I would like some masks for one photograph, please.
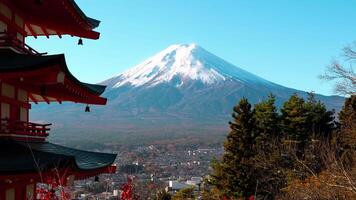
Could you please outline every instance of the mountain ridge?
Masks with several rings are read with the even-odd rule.
[[[214,55],[198,45],[193,43],[194,44],[180,44],[172,45],[139,64],[123,72],[116,76],[102,82],[103,84],[112,86],[113,87],[119,87],[128,84],[135,86],[141,86],[149,84],[149,85],[153,86],[157,84],[171,81],[175,77],[180,76],[184,79],[197,80],[209,85],[228,79],[233,79],[244,82],[253,81],[272,84],[271,82],[235,66],[219,57]],[[110,82],[118,82],[115,84]]]

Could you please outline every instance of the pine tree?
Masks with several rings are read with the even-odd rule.
[[[255,144],[255,138],[256,134],[254,126],[253,113],[251,109],[251,104],[244,97],[234,108],[233,116],[232,114],[233,120],[230,124],[230,128],[231,130],[224,145],[225,152],[221,162],[216,162],[212,165],[214,172],[209,182],[219,190],[222,194],[224,196],[230,199],[234,198],[245,197],[253,195],[256,187],[256,181],[253,164],[251,159],[255,154],[254,146]]]
[[[305,107],[305,102],[303,98],[298,97],[298,95],[294,93],[287,102],[285,102],[281,110],[282,116],[281,115],[282,121],[282,127],[286,138],[296,142],[297,152],[297,158],[304,158],[304,149],[306,145],[310,140],[310,136],[307,129],[307,111]]]
[[[280,144],[281,139],[280,124],[280,119],[279,115],[275,106],[275,98],[271,93],[266,101],[264,101],[255,105],[254,112],[254,119],[256,126],[257,135],[256,140],[256,147],[257,153],[254,157],[256,171],[257,171],[256,175],[259,181],[258,195],[263,196],[268,199],[271,198],[278,193],[280,189],[286,185],[286,181],[283,174],[281,168],[281,164],[285,160],[281,157]]]
[[[339,114],[339,119],[338,138],[340,147],[340,153],[343,161],[347,163],[348,165],[352,165],[356,160],[356,95],[352,95],[351,97],[347,98],[343,107]]]
[[[346,142],[348,143],[356,148],[356,95],[354,95],[348,98],[347,98],[343,107],[339,114],[339,119],[340,129],[341,129],[348,132],[348,134],[344,136],[346,136],[348,141]]]
[[[334,112],[332,111],[328,111],[323,103],[320,102],[315,99],[315,94],[313,93],[309,93],[308,99],[306,103],[305,104],[307,115],[306,125],[307,131],[312,136],[317,139],[331,139],[331,134],[334,128]]]
[[[254,112],[254,119],[257,131],[256,144],[260,149],[265,150],[271,149],[271,145],[279,140],[280,136],[279,120],[279,116],[277,112],[277,108],[275,106],[275,98],[276,97],[271,94],[270,94],[267,100],[262,102],[255,105]]]

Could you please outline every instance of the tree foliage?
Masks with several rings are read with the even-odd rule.
[[[271,94],[270,94],[267,100],[262,102],[255,105],[253,118],[256,126],[256,130],[257,134],[256,141],[257,146],[263,150],[268,150],[271,146],[273,141],[276,140],[280,139],[280,131],[279,116],[277,112],[277,109],[275,105],[275,98],[276,97]]]
[[[186,188],[182,189],[175,194],[173,198],[173,200],[194,200],[195,198],[194,191],[194,187],[189,187],[191,188]]]
[[[294,180],[303,179],[310,175],[309,169],[318,174],[325,168],[327,164],[321,162],[322,158],[318,148],[321,143],[329,144],[332,139],[335,127],[334,118],[334,112],[326,109],[325,105],[316,99],[312,92],[306,100],[300,97],[296,94],[292,95],[289,100],[285,102],[279,113],[275,105],[275,98],[272,94],[265,100],[257,104],[252,109],[252,105],[244,98],[234,107],[232,116],[233,120],[230,124],[230,132],[227,137],[224,147],[225,153],[220,161],[214,160],[212,165],[213,171],[208,181],[212,187],[210,191],[214,191],[214,195],[210,195],[209,199],[236,199],[249,197],[257,195],[257,198],[273,199],[278,195]],[[347,105],[348,108],[353,106]],[[350,111],[344,110],[345,113]],[[303,166],[299,165],[303,162]]]
[[[211,184],[218,188],[222,196],[232,197],[236,198],[253,195],[256,184],[254,176],[256,174],[251,170],[253,165],[251,159],[255,154],[255,148],[254,150],[256,136],[254,119],[253,116],[253,112],[250,104],[247,99],[243,98],[234,108],[234,112],[232,113],[233,120],[230,124],[230,128],[231,130],[224,145],[225,152],[221,162],[216,162],[212,165],[214,172],[210,180]]]
[[[242,99],[233,110],[233,120],[230,124],[230,132],[224,145],[225,153],[220,161],[214,160],[212,166],[214,170],[208,182],[212,187],[206,193],[213,191],[214,195],[205,195],[206,199],[234,199],[250,197],[252,195],[259,199],[356,199],[356,75],[353,69],[353,65],[356,60],[356,43],[343,49],[345,63],[334,61],[320,78],[327,80],[336,81],[335,92],[348,97],[343,108],[338,116],[338,120],[334,120],[334,111],[327,110],[324,104],[316,99],[314,94],[310,93],[306,100],[296,94],[292,95],[283,105],[279,113],[274,105],[275,101],[274,95],[270,95],[268,99],[257,104],[252,108],[247,99]]]
[[[344,164],[353,165],[356,160],[356,153],[355,155],[356,147],[356,94],[345,100],[345,103],[343,107],[343,108],[339,114],[339,119],[338,136],[337,140],[340,145],[340,153],[342,158],[346,163]]]
[[[156,196],[156,200],[170,200],[172,199],[172,195],[167,192],[164,190],[160,191],[158,191]]]
[[[332,131],[333,130],[335,125],[334,122],[334,111],[328,111],[325,106],[321,101],[316,101],[314,93],[309,93],[309,96],[307,102],[305,103],[305,107],[307,111],[307,122],[306,126],[307,130],[312,136],[313,137],[319,139],[330,139]]]

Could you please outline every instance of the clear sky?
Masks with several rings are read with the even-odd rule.
[[[273,82],[293,88],[325,94],[332,94],[331,85],[319,80],[317,77],[333,59],[340,58],[342,48],[356,40],[356,0],[260,0],[129,0],[76,0],[78,4],[87,15],[103,21],[98,29],[102,37],[96,41],[84,40],[84,46],[77,46],[78,38],[65,37],[61,39],[54,37],[29,40],[29,44],[42,52],[55,53],[65,53],[68,65],[72,73],[82,81],[96,83],[111,77],[139,63],[172,44],[183,43],[195,43],[222,58],[244,69]]]

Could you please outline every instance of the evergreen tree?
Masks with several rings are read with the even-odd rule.
[[[276,111],[274,95],[270,95],[268,99],[255,105],[253,111],[247,99],[243,99],[234,107],[233,120],[230,124],[230,132],[224,145],[225,153],[221,161],[213,161],[212,167],[214,171],[208,181],[212,188],[205,193],[205,198],[210,199],[238,199],[242,197],[250,197],[256,193],[258,199],[273,199],[284,190],[292,187],[285,188],[291,180],[299,179],[304,180],[310,175],[310,170],[317,174],[327,166],[323,161],[324,157],[320,153],[320,147],[330,145],[329,140],[321,140],[312,143],[312,138],[329,138],[334,131],[334,123],[333,112],[327,110],[324,104],[316,100],[314,94],[310,94],[307,101],[295,94],[283,105],[280,116]],[[346,100],[345,105],[339,115],[338,140],[341,145],[339,155],[342,155],[345,166],[352,167],[356,157],[356,96],[352,96]],[[298,161],[294,158],[295,149],[283,142],[282,137],[296,144],[296,154]],[[306,165],[308,169],[304,169]]]
[[[334,128],[334,112],[332,111],[328,111],[323,103],[320,102],[315,99],[315,94],[313,93],[309,93],[309,96],[307,101],[305,104],[307,115],[306,125],[307,131],[312,136],[315,138],[320,139],[329,139],[331,138],[331,134]]]
[[[356,95],[350,96],[352,97],[347,98],[343,107],[339,114],[339,127],[344,131],[349,132],[344,136],[346,137],[348,141],[346,142],[355,147],[356,149]]]
[[[275,98],[276,97],[271,94],[270,94],[267,100],[262,102],[255,105],[254,112],[254,120],[255,122],[257,135],[256,142],[257,147],[263,150],[267,151],[272,148],[273,143],[274,143],[278,141],[280,137],[279,118],[276,107],[275,106]]]
[[[221,162],[216,162],[212,165],[214,172],[209,182],[219,190],[222,194],[224,196],[230,199],[250,196],[254,194],[256,185],[256,181],[253,164],[251,159],[255,154],[254,146],[255,144],[255,138],[256,134],[254,125],[253,114],[250,103],[244,97],[234,108],[233,116],[232,114],[233,120],[230,124],[230,128],[231,130],[224,145],[225,152]]]
[[[340,148],[341,146],[340,153],[341,154],[343,161],[347,161],[347,164],[352,165],[353,163],[356,159],[356,95],[352,95],[351,97],[347,98],[343,107],[339,114],[339,120],[338,137]]]
[[[287,102],[285,102],[281,110],[282,116],[281,115],[282,121],[282,125],[284,134],[286,138],[291,140],[297,143],[296,148],[297,146],[297,154],[298,158],[304,158],[304,149],[306,145],[310,139],[310,136],[307,129],[307,123],[308,117],[304,99],[297,96],[297,94],[293,94]]]
[[[280,146],[281,137],[280,128],[280,119],[279,115],[275,106],[275,98],[271,93],[266,101],[264,101],[255,105],[254,112],[254,119],[256,126],[257,135],[256,140],[256,147],[257,153],[254,157],[256,172],[256,175],[259,181],[259,185],[257,194],[264,197],[264,199],[272,199],[274,195],[278,193],[280,189],[286,185],[286,181],[281,171],[281,164],[285,160],[281,157]]]

